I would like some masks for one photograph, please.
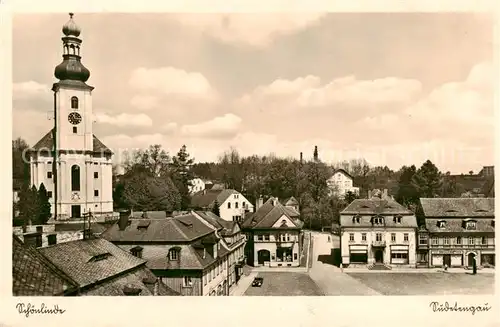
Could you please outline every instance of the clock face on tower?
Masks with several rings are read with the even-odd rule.
[[[82,119],[81,115],[80,114],[76,112],[73,112],[68,115],[68,120],[71,124],[76,125],[80,123]]]

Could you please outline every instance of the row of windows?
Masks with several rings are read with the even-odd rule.
[[[51,191],[47,191],[47,196],[48,198],[52,198],[53,194],[53,192]],[[94,190],[94,196],[97,197],[99,196],[99,190]]]
[[[210,270],[203,276],[203,281],[205,286],[215,278],[220,275],[220,273],[227,270],[227,258],[225,258],[225,259],[215,266]]]
[[[234,208],[237,209],[239,208],[239,202],[234,202]],[[247,204],[246,202],[242,202],[242,208],[247,208]],[[228,202],[227,204],[227,208],[230,209],[231,209],[231,202]]]
[[[383,237],[382,238],[382,233],[375,233],[376,241],[382,241]],[[404,233],[403,236],[403,240],[404,242],[408,242],[409,240],[409,235],[408,233]],[[349,241],[353,242],[354,240],[355,242],[355,235],[354,233],[350,233],[349,236]],[[361,233],[361,239],[362,241],[366,241],[367,239],[367,233]],[[396,242],[396,233],[391,233],[391,242]]]
[[[440,243],[445,245],[449,245],[453,244],[458,245],[466,244],[470,245],[479,244],[486,245],[488,241],[488,238],[484,236],[479,239],[477,239],[471,236],[467,237],[465,243],[461,236],[459,236],[455,238],[449,237],[440,238],[436,237],[432,237],[432,245],[439,245]],[[425,238],[419,238],[419,243],[420,245],[424,245],[428,244],[428,240]],[[442,242],[439,241],[442,240]]]
[[[286,234],[273,234],[275,239],[284,242],[296,241],[296,237],[293,235],[288,234],[284,233]],[[257,240],[260,241],[270,241],[270,234],[258,234],[257,236]]]
[[[49,161],[45,162],[45,164],[50,165],[52,164],[52,161]],[[99,164],[99,162],[95,162],[92,164],[97,165]],[[44,162],[39,162],[42,163]]]
[[[53,173],[50,171],[48,171],[47,174],[47,178],[50,179],[53,177]],[[99,178],[99,174],[98,172],[94,172],[94,179],[98,179]]]

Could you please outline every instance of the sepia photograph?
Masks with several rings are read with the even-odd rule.
[[[400,296],[495,295],[495,210],[494,19],[490,14],[466,12],[336,13],[91,13],[74,11],[69,13],[15,13],[12,22],[12,297],[144,296]],[[431,302],[435,311],[488,311],[489,305],[479,302],[472,307],[455,302]],[[31,309],[20,302],[19,313]]]

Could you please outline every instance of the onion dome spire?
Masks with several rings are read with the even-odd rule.
[[[79,26],[73,21],[73,13],[69,13],[70,18],[68,22],[62,26],[62,31],[65,37],[62,37],[63,45],[63,62],[56,67],[54,73],[56,78],[60,80],[69,80],[85,82],[90,78],[90,71],[86,68],[85,68],[81,62],[80,49],[82,41],[79,37],[81,30]]]

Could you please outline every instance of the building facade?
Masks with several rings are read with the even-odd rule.
[[[255,213],[249,214],[242,225],[244,231],[247,235],[247,246],[246,250],[247,262],[254,266],[285,267],[299,267],[300,265],[302,247],[301,240],[301,227],[291,218],[283,205],[276,198],[272,197],[257,209]]]
[[[113,216],[112,181],[112,151],[103,144],[93,133],[93,115],[92,92],[95,88],[85,83],[90,78],[90,71],[81,64],[80,50],[82,41],[79,37],[81,30],[74,22],[71,14],[70,19],[63,27],[63,61],[55,69],[55,77],[60,80],[53,84],[52,90],[54,94],[54,128],[45,135],[30,151],[31,184],[38,188],[43,183],[47,190],[50,199],[52,214],[57,214],[56,220],[66,220],[70,218],[80,218],[84,213],[91,212],[96,216]]]
[[[254,211],[254,205],[249,202],[241,193],[235,190],[231,189],[216,190],[210,189],[212,190],[204,190],[195,194],[191,198],[191,207],[196,210],[197,209],[212,211],[216,204],[219,208],[219,217],[227,221],[242,222],[246,214]]]
[[[346,192],[351,192],[359,196],[359,187],[353,186],[353,178],[348,172],[343,169],[336,169],[332,176],[327,180],[327,184],[330,190],[330,194],[335,194],[341,196],[345,196]]]
[[[345,266],[368,265],[372,267],[376,265],[391,267],[414,267],[416,263],[416,237],[417,221],[414,214],[387,195],[386,191],[382,193],[376,191],[370,199],[356,199],[343,210],[340,215],[340,236],[342,263]]]
[[[422,198],[420,200],[425,217],[426,231],[419,233],[419,254],[423,257],[421,261],[431,267],[472,267],[474,259],[478,267],[490,267],[495,265],[495,233],[494,198]]]
[[[140,258],[147,260],[147,267],[167,286],[182,295],[189,296],[199,296],[203,295],[216,296],[228,295],[232,284],[236,283],[238,271],[236,268],[243,260],[245,242],[234,228],[230,231],[218,225],[223,220],[210,213],[195,212],[162,219],[130,219],[125,215],[121,217],[119,222],[111,227],[103,233],[102,237],[117,245],[124,250]],[[229,245],[222,234],[234,241]]]

